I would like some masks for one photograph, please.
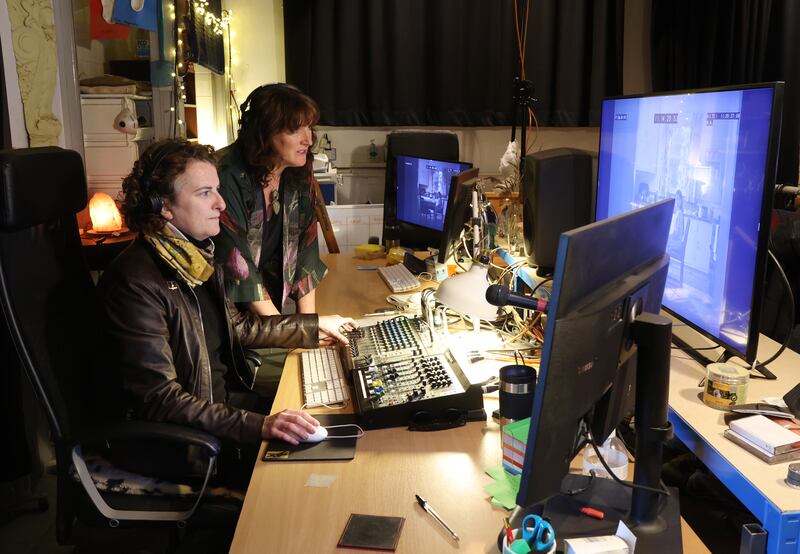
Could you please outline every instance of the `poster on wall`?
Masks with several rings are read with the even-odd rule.
[[[127,39],[130,30],[129,26],[112,23],[112,14],[113,0],[90,0],[89,7],[90,24],[89,27],[91,39],[101,40],[108,39]]]
[[[145,29],[153,32],[157,32],[157,11],[160,6],[160,0],[116,0],[113,4],[113,14],[112,19],[115,23],[119,23]]]

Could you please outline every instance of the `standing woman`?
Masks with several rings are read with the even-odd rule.
[[[311,148],[314,142],[313,126],[319,119],[319,108],[312,99],[290,84],[277,83],[262,86],[253,91],[243,104],[238,138],[225,152],[218,166],[221,193],[227,207],[221,219],[222,231],[217,241],[217,259],[225,268],[226,291],[232,301],[260,315],[280,314],[287,297],[295,299],[298,313],[315,313],[315,288],[328,270],[320,259],[317,237],[317,221],[314,210],[313,172]]]

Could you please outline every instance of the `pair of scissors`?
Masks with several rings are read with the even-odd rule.
[[[536,514],[529,514],[523,519],[521,527],[522,537],[528,544],[534,552],[547,552],[553,545],[555,541],[555,533],[551,524]]]

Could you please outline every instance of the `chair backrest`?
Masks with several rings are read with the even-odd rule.
[[[445,130],[400,130],[389,133],[386,140],[386,160],[383,229],[384,240],[387,236],[387,226],[391,227],[396,224],[396,156],[401,155],[418,157],[430,159],[455,162],[459,161],[459,148],[458,137],[454,132]],[[390,228],[389,234],[393,233]]]
[[[90,403],[92,351],[97,346],[93,284],[84,259],[75,215],[87,204],[86,181],[81,157],[75,152],[55,147],[45,147],[0,152],[0,306],[2,313],[0,331],[8,334],[16,352],[17,360],[31,382],[49,420],[57,444],[66,441],[89,413]]]
[[[691,219],[692,218],[684,216],[685,221],[684,224],[684,228],[682,232],[681,239],[681,244],[680,248],[681,252],[681,261],[684,258],[690,229]]]

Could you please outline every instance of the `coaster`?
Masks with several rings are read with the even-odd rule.
[[[359,548],[390,551],[395,551],[404,521],[404,517],[394,517],[357,514],[351,514],[346,526],[337,546],[345,548]]]

